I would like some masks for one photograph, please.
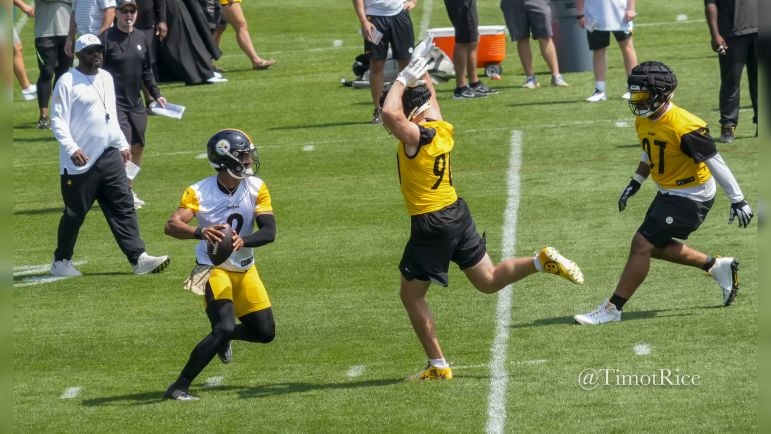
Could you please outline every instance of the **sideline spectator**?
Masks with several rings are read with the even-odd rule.
[[[73,8],[70,23],[67,42],[65,46],[65,53],[71,57],[73,56],[72,47],[73,42],[77,36],[87,34],[100,35],[114,24],[116,0],[72,0]]]
[[[36,17],[34,26],[36,55],[39,71],[39,76],[37,82],[37,97],[39,110],[38,129],[50,129],[49,105],[52,91],[52,79],[54,86],[59,79],[73,65],[73,58],[67,55],[65,51],[72,11],[71,0],[35,0]]]
[[[534,89],[540,86],[536,78],[533,66],[533,57],[529,37],[538,40],[541,54],[551,72],[551,86],[566,87],[567,83],[560,74],[556,49],[553,40],[552,24],[550,0],[501,0],[501,7],[512,41],[517,41],[517,50],[526,78],[523,88]]]
[[[241,6],[241,0],[220,0],[222,11],[228,23],[234,28],[236,39],[240,48],[247,56],[251,60],[253,70],[266,70],[277,62],[275,59],[264,59],[259,56],[254,49],[248,29],[247,22]],[[226,26],[221,26],[216,28],[214,38],[219,47],[222,35],[226,29]]]
[[[758,22],[758,9],[757,0],[705,0],[705,13],[711,36],[711,47],[718,55],[721,82],[719,96],[721,134],[720,141],[724,143],[732,143],[735,138],[735,130],[739,119],[741,79],[743,69],[746,64],[750,96],[753,109],[753,123],[757,124],[758,104],[757,100]]]
[[[411,232],[398,267],[400,271],[400,296],[416,334],[429,360],[425,369],[407,379],[414,380],[453,379],[452,370],[444,357],[437,335],[433,315],[425,298],[432,282],[448,287],[448,270],[451,261],[457,264],[475,288],[484,293],[496,293],[508,285],[540,271],[558,275],[577,284],[583,283],[583,274],[576,264],[560,255],[555,248],[545,247],[533,257],[508,258],[495,265],[486,251],[484,238],[479,235],[466,202],[457,195],[451,167],[451,154],[454,149],[454,126],[443,119],[430,77],[427,73],[426,60],[418,56],[400,73],[386,95],[382,113],[384,126],[400,141],[397,147],[397,163],[400,186],[411,222]],[[425,80],[425,86],[417,85],[419,80]]]
[[[26,70],[23,57],[23,47],[19,36],[14,26],[13,29],[13,65],[14,73],[20,85],[23,100],[28,101],[36,99],[37,95],[37,86],[30,83]],[[30,6],[26,4],[23,0],[14,0],[14,5],[17,7],[29,17],[34,18],[35,14],[35,10]]]
[[[159,43],[158,64],[159,81],[183,81],[188,85],[226,82],[228,81],[215,71],[211,60],[220,58],[221,53],[211,34],[204,10],[198,0],[177,0],[166,2],[166,13],[168,32],[166,38]]]
[[[52,122],[52,132],[60,144],[60,158],[61,192],[65,207],[59,223],[57,245],[50,271],[52,275],[65,277],[82,275],[71,263],[79,231],[94,202],[98,202],[116,241],[131,265],[135,274],[144,274],[160,272],[171,262],[167,256],[154,257],[146,254],[144,241],[140,237],[138,220],[125,171],[125,164],[131,157],[129,146],[120,130],[116,108],[115,89],[112,76],[101,68],[104,49],[98,37],[87,33],[76,40],[75,49],[79,64],[62,76],[55,86]]]
[[[476,0],[443,0],[450,20],[454,28],[454,35],[455,41],[453,57],[453,61],[456,79],[456,87],[453,94],[453,99],[470,99],[488,96],[497,93],[497,90],[489,88],[480,81],[477,72],[477,51],[479,39],[478,18]]]
[[[414,31],[412,21],[409,13],[416,5],[416,0],[405,1],[401,0],[353,0],[354,9],[359,20],[364,41],[364,52],[369,60],[370,69],[369,81],[372,99],[374,107],[371,123],[376,124],[381,123],[380,114],[381,109],[380,102],[384,86],[384,72],[390,46],[392,58],[396,60],[400,69],[406,67],[410,60],[414,43]]]
[[[166,15],[166,0],[137,0],[137,17],[133,27],[144,34],[150,56],[151,68],[156,79],[158,78],[158,73],[156,57],[157,55],[157,45],[156,41],[162,41],[167,37],[168,29]],[[152,98],[145,87],[143,86],[142,91],[146,106],[153,102]]]
[[[683,243],[704,221],[714,203],[717,183],[731,200],[728,224],[737,219],[740,227],[746,228],[752,220],[753,214],[733,174],[718,152],[704,121],[670,102],[678,84],[675,73],[665,64],[652,61],[642,63],[634,68],[628,78],[630,97],[629,106],[636,118],[635,129],[642,148],[642,154],[631,181],[623,191],[618,202],[619,213],[625,209],[629,198],[636,194],[645,180],[650,176],[658,189],[642,223],[632,238],[630,254],[612,296],[593,311],[574,316],[575,322],[585,325],[594,325],[621,320],[623,307],[645,280],[650,268],[652,258],[703,270],[711,275],[721,289],[721,306],[729,306],[739,290],[738,261],[732,257],[712,257]]]
[[[111,74],[116,85],[115,91],[116,95],[118,121],[121,129],[131,148],[131,161],[141,168],[145,142],[145,135],[148,117],[146,108],[141,97],[141,91],[144,86],[152,97],[162,108],[167,103],[155,82],[151,64],[150,50],[144,32],[135,30],[134,24],[137,20],[138,10],[136,0],[119,0],[116,24],[100,36],[105,48],[104,69]],[[133,181],[129,180],[135,207],[140,208],[146,203],[138,197],[133,187]]]
[[[579,27],[587,30],[588,43],[593,56],[593,68],[595,80],[595,92],[585,100],[591,102],[607,101],[605,77],[607,70],[607,48],[610,42],[610,34],[613,34],[620,48],[624,62],[627,77],[637,64],[637,56],[634,48],[632,36],[633,22],[637,14],[635,10],[635,0],[576,0],[576,4]],[[629,91],[622,95],[622,99],[629,99]]]

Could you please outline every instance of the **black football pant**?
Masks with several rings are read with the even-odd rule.
[[[720,114],[720,125],[737,125],[739,119],[741,79],[743,69],[746,64],[749,90],[753,109],[753,123],[757,123],[757,34],[751,34],[726,38],[727,50],[725,55],[719,56],[721,83],[719,96]]]
[[[233,302],[229,300],[217,300],[208,302],[206,312],[212,326],[212,332],[196,345],[191,354],[176,383],[178,388],[186,390],[190,384],[210,362],[219,351],[225,349],[231,340],[241,340],[250,342],[269,343],[275,338],[275,323],[272,312],[272,307],[245,315],[239,318],[241,323],[236,326]]]
[[[66,36],[54,36],[52,37],[43,37],[35,39],[35,46],[37,54],[37,61],[39,68],[40,74],[36,83],[38,103],[39,108],[48,108],[53,86],[58,80],[73,64],[73,58],[68,56],[64,52],[64,48],[67,38]]]
[[[135,264],[140,255],[145,251],[145,243],[140,237],[138,222],[132,194],[129,188],[122,155],[117,148],[109,146],[86,173],[75,175],[61,174],[61,191],[65,207],[58,228],[58,243],[54,254],[55,260],[71,259],[80,229],[88,212],[97,200],[116,241],[130,263]]]

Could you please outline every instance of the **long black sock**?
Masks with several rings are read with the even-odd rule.
[[[628,300],[622,297],[621,297],[614,293],[611,297],[609,301],[611,303],[616,306],[617,310],[622,311],[623,307]]]
[[[225,346],[228,340],[231,339],[235,326],[235,321],[233,303],[228,300],[217,300],[208,303],[207,309],[207,313],[212,321],[213,327],[211,333],[198,343],[191,353],[188,361],[182,371],[178,381],[187,382],[188,386],[210,362],[221,348]]]

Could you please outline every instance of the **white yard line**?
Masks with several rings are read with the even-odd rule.
[[[491,348],[491,360],[490,365],[491,381],[488,399],[486,433],[505,433],[507,386],[506,356],[508,349],[508,344],[512,297],[512,287],[509,285],[498,293],[498,301],[496,311],[496,327],[494,339]],[[513,257],[515,253],[517,220],[520,197],[520,174],[522,146],[522,130],[512,130],[510,141],[510,154],[507,183],[508,189],[508,196],[506,208],[504,214],[502,260]]]
[[[60,397],[60,399],[71,399],[77,397],[82,389],[81,387],[68,387],[63,393]]]

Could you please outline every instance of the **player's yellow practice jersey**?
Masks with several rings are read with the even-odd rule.
[[[451,168],[451,153],[454,147],[454,128],[450,123],[443,121],[428,121],[420,124],[420,144],[416,155],[412,157],[406,155],[403,143],[399,143],[397,147],[397,166],[401,190],[404,198],[409,215],[413,216],[439,210],[457,201],[457,195],[453,186]]]
[[[636,117],[636,130],[642,149],[648,155],[650,170],[650,176],[661,187],[665,189],[678,189],[692,187],[703,184],[709,180],[712,176],[704,160],[717,153],[714,143],[709,136],[707,126],[703,120],[683,109],[671,103],[669,110],[658,119],[654,120],[643,117]]]
[[[187,188],[183,194],[179,207],[189,209],[195,213],[199,226],[203,227],[217,224],[228,223],[241,237],[253,234],[256,213],[272,211],[270,194],[264,182],[259,178],[252,176],[245,177],[232,195],[227,194],[220,190],[217,184],[217,176],[213,175]],[[243,247],[231,255],[229,259],[218,267],[231,271],[247,271],[253,262],[252,248]],[[199,264],[212,265],[206,251],[206,241],[201,240],[196,247],[196,259]]]

